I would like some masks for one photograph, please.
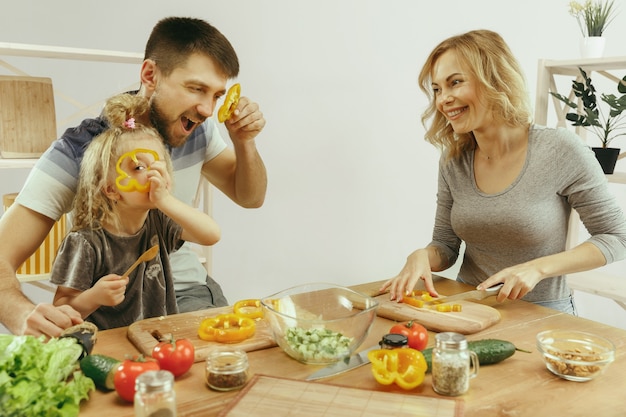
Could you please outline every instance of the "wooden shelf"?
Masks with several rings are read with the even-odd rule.
[[[65,59],[85,61],[136,64],[141,63],[143,59],[143,54],[139,53],[115,51],[90,49],[27,44],[0,42],[0,55],[9,56],[15,56],[56,59]]]
[[[607,179],[610,183],[625,184],[626,184],[626,172],[614,172],[613,174],[609,175],[607,175]]]
[[[557,91],[555,79],[555,76],[567,76],[576,78],[580,76],[579,67],[583,68],[587,72],[595,72],[615,82],[620,82],[622,77],[617,77],[607,71],[622,70],[626,71],[626,56],[619,57],[612,57],[593,59],[565,60],[551,60],[541,59],[538,64],[535,112],[535,123],[542,125],[547,125],[547,120],[549,93],[551,91]],[[557,126],[565,126],[565,112],[561,109],[557,109],[557,117],[559,118]],[[556,98],[554,102],[557,103]]]
[[[589,271],[572,274],[567,275],[568,285],[575,291],[580,291],[608,298],[613,300],[626,310],[626,278],[615,275],[601,272],[597,271]]]
[[[12,159],[0,158],[0,169],[14,169],[25,168],[29,169],[34,166],[38,159]]]
[[[548,70],[553,74],[570,75],[578,76],[579,74],[578,68],[580,67],[586,70],[597,71],[620,70],[625,69],[626,56],[620,56],[618,57],[609,57],[588,59],[566,60],[541,60],[540,63],[541,68]]]

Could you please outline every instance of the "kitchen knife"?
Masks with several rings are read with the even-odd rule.
[[[377,344],[369,348],[338,362],[328,366],[308,376],[306,379],[308,381],[320,379],[340,374],[369,363],[368,352],[377,349],[381,349],[380,345]]]
[[[448,302],[464,300],[469,299],[481,300],[490,296],[497,295],[498,292],[503,285],[503,282],[494,286],[488,288],[484,290],[473,290],[449,296],[440,297],[424,303],[425,306],[429,305],[438,304],[448,303]]]

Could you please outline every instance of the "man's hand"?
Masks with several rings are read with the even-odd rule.
[[[256,147],[255,138],[265,126],[265,120],[257,103],[251,102],[247,97],[241,97],[237,108],[232,116],[224,122],[229,133],[234,149],[227,148],[218,155],[203,165],[202,172],[203,176],[212,184],[240,206],[247,208],[256,208],[261,207],[264,201],[267,187],[267,175],[265,167]]]
[[[234,144],[237,145],[237,142],[244,142],[255,138],[265,126],[266,122],[260,109],[258,104],[250,101],[247,97],[241,97],[237,108],[229,119],[225,121],[225,125]]]
[[[70,306],[64,305],[58,307],[51,304],[42,303],[35,306],[33,310],[26,318],[25,323],[25,327],[21,333],[25,335],[32,335],[37,337],[43,335],[49,338],[61,336],[62,331],[72,326],[84,322],[80,314]]]

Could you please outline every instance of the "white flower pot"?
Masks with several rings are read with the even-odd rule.
[[[592,58],[599,58],[603,56],[606,43],[606,38],[599,36],[595,36],[593,37],[585,37],[581,39],[580,44],[580,48],[581,58],[585,59]]]

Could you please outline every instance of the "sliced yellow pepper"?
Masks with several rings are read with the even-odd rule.
[[[427,306],[431,309],[440,312],[462,312],[462,305],[458,304],[444,304],[446,300],[439,300],[431,296],[427,291],[419,290],[413,290],[412,292],[403,298],[402,302],[418,308],[424,308],[426,302],[430,302],[431,306]]]
[[[218,111],[218,122],[222,123],[229,119],[235,110],[236,110],[239,100],[241,88],[238,83],[231,86],[228,91],[224,102]]]
[[[418,386],[423,382],[427,369],[427,364],[423,354],[418,350],[410,348],[399,348],[395,349],[379,349],[370,351],[368,354],[371,364],[372,373],[374,377],[380,384],[387,385],[394,383],[403,389],[408,390],[412,389]]]
[[[236,343],[248,339],[254,335],[256,325],[255,320],[235,314],[222,314],[217,316],[205,319],[201,323],[198,330],[198,335],[201,340],[212,341],[223,343]]]
[[[402,302],[418,308],[422,308],[424,305],[424,301],[420,299],[413,297],[403,297]]]
[[[144,192],[148,192],[150,187],[150,182],[148,181],[144,184],[140,184],[136,179],[132,178],[130,174],[121,167],[124,159],[129,158],[138,166],[139,165],[139,161],[137,157],[137,153],[146,153],[152,155],[155,161],[159,160],[159,154],[153,150],[145,149],[135,149],[125,153],[120,156],[116,164],[116,171],[118,175],[115,180],[117,188],[121,191],[128,192],[133,191]],[[127,184],[122,184],[123,180],[127,180]]]
[[[436,306],[436,310],[440,312],[461,312],[462,310],[462,305],[458,304],[441,304]]]
[[[258,319],[263,318],[264,313],[262,309],[260,299],[244,299],[236,302],[233,307],[233,312],[238,315],[252,319]]]

